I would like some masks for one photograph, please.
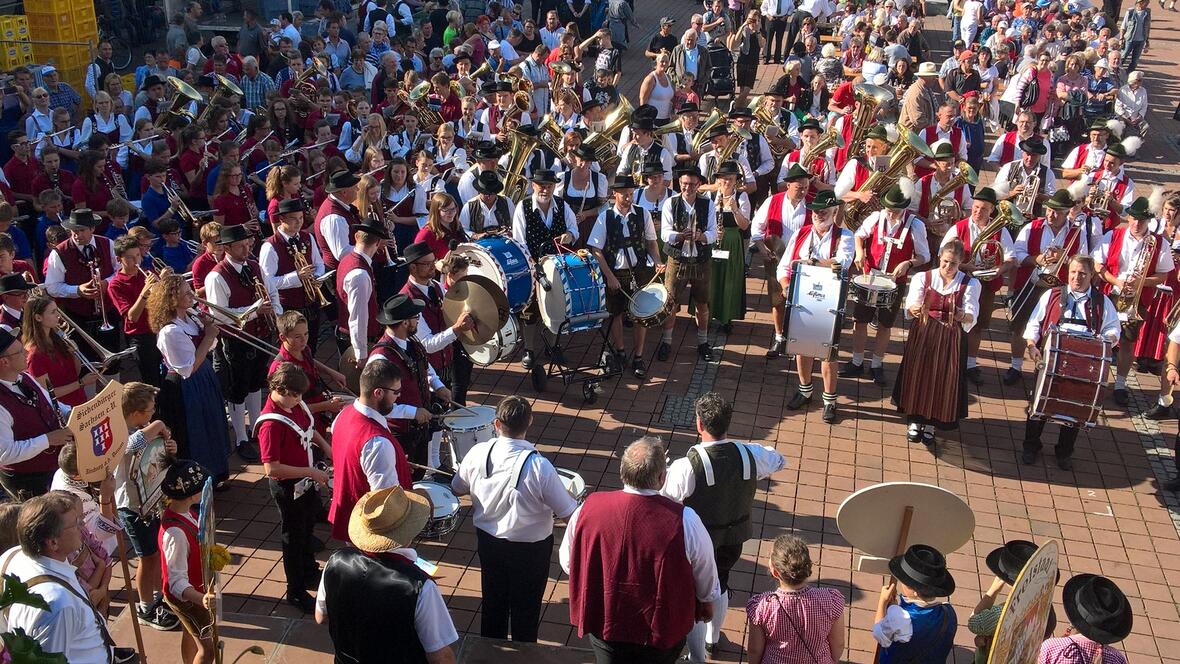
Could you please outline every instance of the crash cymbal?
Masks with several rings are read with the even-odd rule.
[[[489,278],[479,275],[467,275],[455,283],[447,292],[442,305],[444,320],[448,326],[453,325],[464,311],[469,311],[476,321],[475,328],[456,335],[462,343],[469,345],[481,345],[490,340],[507,322],[510,311],[506,296],[501,287]]]
[[[355,394],[359,394],[359,381],[361,369],[356,366],[356,358],[355,349],[350,346],[340,356],[338,367],[339,371],[345,376],[345,386]]]

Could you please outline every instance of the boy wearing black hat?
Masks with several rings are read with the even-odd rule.
[[[751,168],[750,172],[755,181],[755,191],[751,192],[756,199],[761,199],[772,189],[770,180],[774,171],[775,160],[765,136],[761,133],[753,133],[752,128],[753,114],[747,108],[740,108],[730,112],[729,116],[733,124],[735,134],[739,134],[738,130],[749,132],[750,137],[742,140],[738,150],[745,155]]]
[[[711,199],[698,195],[703,177],[698,168],[683,169],[679,174],[680,193],[671,196],[662,203],[660,236],[664,244],[664,253],[668,258],[664,281],[669,293],[677,304],[675,310],[679,310],[679,304],[687,301],[684,295],[685,288],[690,289],[697,326],[697,350],[699,358],[710,362],[714,357],[708,341],[709,304],[711,279],[711,249],[717,238],[717,226],[716,209]],[[658,361],[667,361],[671,354],[671,343],[677,316],[673,313],[666,321],[657,354]]]
[[[909,547],[904,554],[893,558],[888,565],[893,577],[882,589],[872,630],[873,637],[881,647],[880,664],[893,664],[907,662],[944,662],[952,650],[957,624],[955,609],[949,603],[939,599],[949,597],[955,591],[955,582],[946,565],[945,557],[933,547],[917,544]]]
[[[103,311],[106,310],[107,321],[113,325],[118,323],[118,316],[106,292],[107,281],[114,275],[116,261],[112,241],[105,237],[95,235],[94,229],[99,222],[98,215],[87,208],[77,208],[62,225],[70,232],[70,238],[56,245],[46,259],[45,289],[74,322],[106,348],[118,348],[119,330],[103,331]],[[83,344],[82,352],[97,362],[95,351],[87,344]]]
[[[701,156],[692,147],[699,123],[700,112],[697,103],[687,102],[680,106],[677,111],[679,130],[668,132],[663,139],[664,147],[673,154],[675,165],[692,164]]]
[[[1063,607],[1073,631],[1062,637],[1046,639],[1041,645],[1037,663],[1044,664],[1072,663],[1091,664],[1100,661],[1106,664],[1127,664],[1127,657],[1112,645],[1129,637],[1133,624],[1133,610],[1126,596],[1116,584],[1108,578],[1092,574],[1079,574],[1068,580],[1063,587],[1062,596]]]
[[[0,329],[10,333],[16,336],[20,334],[23,308],[29,297],[29,291],[36,286],[28,282],[23,274],[11,273],[0,277]]]
[[[195,461],[171,459],[160,489],[169,502],[161,514],[158,545],[162,555],[163,590],[165,601],[169,608],[180,620],[183,630],[181,646],[181,661],[185,664],[212,664],[217,646],[209,630],[217,610],[217,597],[212,588],[207,588],[204,581],[201,548],[198,536],[197,508],[209,473]]]
[[[336,270],[336,299],[339,307],[336,336],[338,347],[342,353],[351,346],[355,354],[355,363],[357,368],[363,367],[368,356],[370,345],[381,336],[381,326],[377,320],[376,280],[373,265],[373,258],[389,237],[387,230],[382,224],[358,224],[353,234],[354,248],[342,258]]]
[[[308,323],[309,330],[319,330],[322,305],[326,301],[322,292],[323,287],[320,281],[326,271],[320,250],[312,234],[303,228],[305,207],[302,198],[296,197],[279,202],[277,218],[273,220],[275,232],[263,242],[259,255],[259,263],[267,283],[273,283],[278,294],[279,301],[284,311],[296,310],[303,314]],[[312,334],[309,340],[310,347],[314,356],[318,334]]]
[[[473,138],[469,137],[467,145],[471,146],[468,151],[473,164],[460,176],[457,188],[461,201],[470,201],[480,193],[475,186],[477,179],[484,173],[489,172],[496,174],[498,161],[503,153],[494,141],[482,141],[474,142]]]
[[[420,313],[415,335],[429,355],[430,364],[446,385],[452,384],[457,334],[473,329],[474,319],[469,311],[462,311],[452,325],[446,325],[442,308],[444,290],[440,282],[434,278],[436,271],[436,257],[426,242],[417,242],[406,247],[403,253],[403,260],[409,273],[407,281],[400,292],[415,300],[421,300],[425,306]]]
[[[635,204],[648,211],[654,220],[659,219],[663,202],[673,192],[664,176],[662,165],[650,164],[643,168],[641,175],[642,185],[635,193]]]
[[[642,171],[643,166],[650,164],[659,164],[663,169],[666,178],[671,178],[674,161],[672,153],[662,145],[656,142],[654,134],[655,126],[654,120],[642,118],[631,123],[631,134],[628,142],[621,145],[621,158],[616,173],[617,177],[632,176],[636,173]]]
[[[731,154],[726,161],[731,160],[737,163],[741,170],[743,186],[747,193],[753,193],[757,185],[747,153],[739,149],[741,145],[731,145],[731,143],[740,139],[724,125],[718,125],[709,130],[705,137],[707,144],[712,146],[713,150],[705,151],[700,157],[697,164],[703,179],[700,192],[707,193],[717,189],[716,183],[711,183],[725,153]]]
[[[51,478],[57,467],[58,448],[73,440],[73,434],[60,425],[69,417],[69,407],[56,402],[42,386],[27,371],[26,351],[13,334],[0,330],[0,485],[14,502],[21,502],[31,497],[43,494],[48,490]]]
[[[1039,161],[1049,148],[1041,137],[1033,137],[1019,143],[1023,151],[1019,159],[1004,164],[997,173],[994,186],[998,200],[1011,200],[1019,207],[1027,219],[1043,213],[1042,204],[1057,188],[1055,175],[1051,169]],[[1027,190],[1036,185],[1039,181],[1039,187],[1035,193]]]
[[[477,113],[477,130],[476,135],[479,140],[490,141],[499,141],[505,137],[505,131],[509,120],[514,118],[519,125],[532,125],[531,117],[528,111],[520,113],[514,104],[514,87],[509,81],[498,81],[495,88],[495,102],[482,111]]]
[[[587,239],[587,244],[599,262],[608,288],[607,307],[612,316],[610,327],[611,341],[617,353],[624,353],[622,318],[627,312],[627,299],[640,288],[651,281],[655,273],[664,269],[657,245],[657,236],[652,218],[646,210],[633,204],[634,182],[630,177],[620,177],[610,187],[613,203],[600,212]],[[631,367],[634,376],[641,379],[646,376],[644,351],[647,329],[645,325],[633,325],[634,344]]]

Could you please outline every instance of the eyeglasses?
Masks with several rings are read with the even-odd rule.
[[[381,386],[383,387],[377,387],[373,389],[391,393],[395,395],[401,394],[402,390],[400,386],[396,388],[391,387],[387,387]]]
[[[33,97],[36,98],[48,98],[50,94],[46,93],[40,93],[38,94],[34,94]]]

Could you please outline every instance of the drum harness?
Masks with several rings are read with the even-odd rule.
[[[300,442],[307,454],[308,462],[308,467],[315,468],[313,452],[314,418],[305,402],[300,401],[299,406],[308,417],[312,424],[305,430],[288,417],[279,413],[263,413],[255,423],[255,435],[257,436],[258,426],[267,421],[276,421],[287,425],[299,436]],[[293,494],[293,499],[298,499],[309,490],[315,488],[316,482],[310,478],[303,478],[294,483]]]

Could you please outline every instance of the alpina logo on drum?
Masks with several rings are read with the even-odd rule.
[[[819,299],[823,297],[824,290],[822,282],[815,282],[811,287],[808,293],[809,297],[815,299]]]

